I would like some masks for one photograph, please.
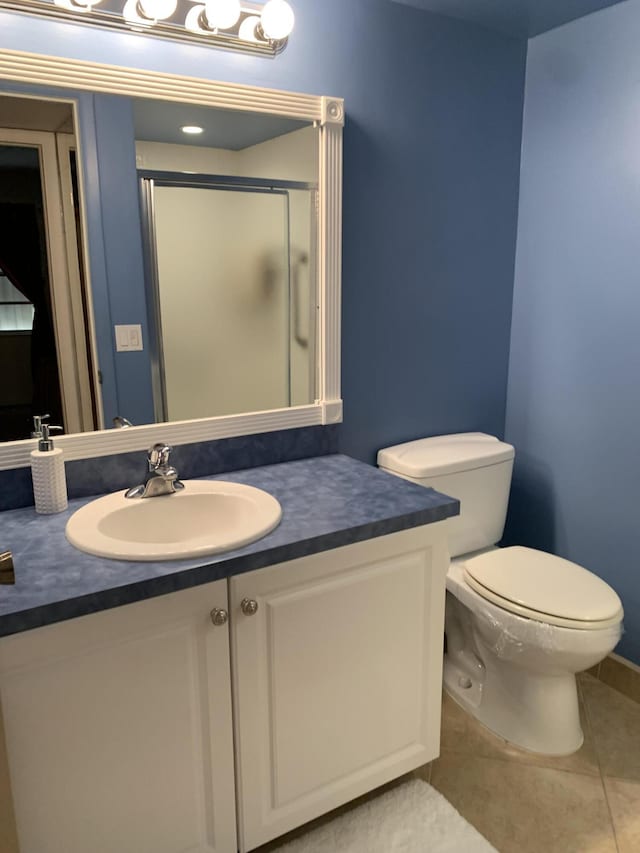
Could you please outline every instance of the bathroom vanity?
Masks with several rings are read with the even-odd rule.
[[[223,554],[166,562],[130,562],[82,554],[65,539],[66,520],[87,501],[72,500],[66,513],[38,517],[32,508],[18,509],[31,499],[29,463],[34,442],[24,439],[0,446],[0,506],[0,545],[14,554],[16,585],[0,587],[0,693],[20,852],[33,853],[232,853],[253,848],[434,758],[438,754],[446,565],[446,519],[458,512],[458,502],[341,456],[324,456],[228,474],[221,478],[261,488],[278,499],[284,513],[279,526],[258,541]],[[84,244],[59,255],[83,256],[88,288],[70,287],[62,263],[53,292],[66,432],[56,443],[64,451],[68,476],[76,474],[96,492],[116,489],[98,485],[131,470],[129,455],[166,442],[205,461],[191,472],[225,471],[208,443],[239,437],[251,439],[242,458],[254,459],[275,435],[278,460],[314,455],[285,452],[290,431],[330,427],[343,419],[340,380],[342,134],[343,100],[0,49],[4,97],[60,98],[73,109],[81,141],[78,154]],[[168,114],[175,102],[198,107],[200,117],[219,124],[223,116],[247,116],[256,127],[266,115],[278,128],[278,146],[302,137],[311,141],[296,158],[281,148],[282,172],[272,159],[228,168],[261,201],[267,188],[302,194],[306,218],[286,214],[292,229],[278,238],[277,261],[264,268],[252,290],[243,271],[233,292],[260,296],[247,304],[250,322],[284,316],[282,339],[252,325],[246,335],[209,302],[211,261],[204,259],[205,289],[190,296],[188,328],[173,335],[177,361],[169,359],[158,376],[149,369],[171,349],[158,346],[156,276],[150,276],[142,252],[167,245],[140,222],[138,158],[154,153],[137,147],[134,117],[142,93]],[[233,353],[259,340],[279,340],[277,365],[256,352],[246,364],[251,398],[196,412],[163,399],[162,387],[176,363],[187,365],[175,384],[222,402],[210,366],[220,365],[223,391],[237,390],[241,359]],[[181,162],[144,162],[153,171],[185,172],[212,197],[211,177],[226,199],[229,178],[209,151],[200,151],[196,170],[181,143]],[[224,213],[197,217],[206,230],[200,249],[229,217]],[[204,342],[220,348],[194,358],[194,327],[202,322]],[[186,317],[186,291],[181,273],[177,307],[162,316]],[[267,387],[263,376],[287,378],[267,400],[254,395]],[[105,430],[125,415],[139,426]],[[279,268],[288,271],[287,287],[273,285]],[[251,230],[243,227],[242,264]],[[305,174],[289,171],[299,160]]]
[[[279,499],[284,513],[280,526],[257,543],[213,557],[166,563],[129,563],[88,556],[73,549],[63,536],[68,513],[39,519],[31,509],[2,513],[2,533],[15,556],[17,585],[1,593],[0,690],[21,853],[155,853],[248,851],[432,759],[438,754],[445,580],[448,562],[445,519],[458,513],[458,502],[342,456],[330,456],[239,472],[220,478],[262,487]],[[73,501],[70,512],[87,501]]]

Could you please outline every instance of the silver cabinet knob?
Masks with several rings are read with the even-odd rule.
[[[257,601],[253,599],[245,598],[241,602],[241,609],[243,614],[249,616],[254,615],[258,610],[259,605]]]
[[[214,608],[210,614],[212,623],[216,626],[222,626],[226,624],[228,620],[228,614],[227,610],[220,608]]]

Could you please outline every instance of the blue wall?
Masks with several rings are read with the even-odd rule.
[[[111,326],[105,329],[104,316],[100,316],[98,334],[99,343],[112,354],[115,373],[116,409],[109,410],[105,396],[103,400],[106,427],[110,427],[114,415],[123,415],[135,424],[153,423],[154,417],[144,281],[132,104],[129,98],[105,95],[94,95],[95,136],[97,145],[97,166],[102,232],[104,244],[106,275],[108,286],[104,298]],[[144,350],[140,352],[113,352],[115,324],[142,324]]]
[[[342,450],[372,462],[379,447],[405,439],[450,430],[480,429],[503,433],[513,271],[523,86],[526,43],[476,27],[382,0],[296,0],[296,29],[284,54],[271,60],[37,20],[9,13],[0,13],[0,43],[3,47],[230,81],[345,97],[348,117],[345,130],[343,395],[345,400]]]
[[[640,364],[640,113],[638,109],[638,81],[640,77],[640,4],[626,2],[530,41],[527,71],[520,205],[506,435],[518,448],[508,532],[509,539],[551,550],[589,568],[609,582],[621,595],[626,613],[626,633],[618,651],[640,664],[640,586],[638,575],[640,452],[640,394],[638,380]]]
[[[477,429],[503,435],[517,209],[525,44],[467,25],[390,4],[381,21],[364,20],[355,41],[362,66],[352,59],[355,75],[345,68],[343,86],[349,119],[345,134],[343,341],[343,393],[346,407],[341,447],[350,454],[372,462],[379,447],[421,436]]]

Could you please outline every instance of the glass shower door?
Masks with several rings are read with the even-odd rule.
[[[157,269],[157,311],[162,350],[165,420],[179,420],[281,408],[290,405],[289,208],[287,192],[223,188],[159,186],[154,190],[154,214]]]

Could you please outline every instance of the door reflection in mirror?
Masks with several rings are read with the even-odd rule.
[[[61,223],[60,198],[73,196],[77,206],[77,186],[71,183],[72,162],[59,162],[59,158],[73,158],[73,117],[70,105],[7,97],[0,100],[0,196],[0,441],[20,439],[29,436],[34,415],[47,413],[70,432],[94,428],[93,391],[85,352],[84,360],[77,357],[73,321],[69,314],[71,279],[70,262],[79,267],[75,222]],[[75,257],[67,258],[68,249],[75,246]],[[82,317],[78,327],[84,339],[84,321]],[[65,229],[73,232],[65,245]],[[81,303],[84,295],[79,289],[75,296]]]

